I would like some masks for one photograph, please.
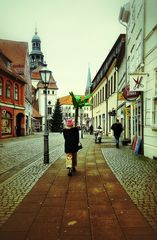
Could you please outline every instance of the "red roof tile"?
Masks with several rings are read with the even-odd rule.
[[[14,41],[10,40],[0,39],[0,48],[7,57],[12,60],[13,64],[13,66],[18,67],[23,67],[25,64],[28,48],[28,43],[26,42]]]

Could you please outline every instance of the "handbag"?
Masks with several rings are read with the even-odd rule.
[[[66,167],[67,169],[72,168],[72,153],[67,153],[66,156]]]
[[[82,144],[79,142],[78,147],[77,151],[78,150],[79,150],[83,148]]]

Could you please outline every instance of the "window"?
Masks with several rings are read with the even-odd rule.
[[[105,85],[105,101],[107,98],[107,82]]]
[[[110,95],[110,79],[108,82],[108,98]]]
[[[156,126],[157,128],[157,98],[156,96],[153,100],[152,113],[152,124]]]
[[[100,102],[99,93],[98,91],[98,93],[98,106]]]
[[[10,98],[11,96],[11,88],[10,83],[11,82],[7,81],[6,86],[6,98]]]
[[[140,32],[136,40],[136,66],[137,68],[140,64],[142,60],[142,36],[141,32]]]
[[[146,98],[145,103],[145,125],[147,126],[151,124],[151,99],[150,98]]]
[[[15,84],[14,89],[14,99],[17,100],[18,100],[18,94],[19,96],[18,91],[18,86],[19,85]]]
[[[12,121],[11,114],[10,113],[4,110],[2,110],[2,135],[11,134],[11,129],[12,131],[11,126]]]
[[[50,107],[48,107],[48,114],[51,115],[52,113],[52,108]]]
[[[2,88],[3,84],[2,86],[2,79],[0,79],[0,96],[2,96],[2,90],[3,92]]]
[[[113,92],[113,77],[111,77],[111,95]]]
[[[114,92],[116,92],[117,85],[116,82],[116,72],[114,72]]]
[[[104,101],[104,88],[103,86],[102,93],[102,101]]]

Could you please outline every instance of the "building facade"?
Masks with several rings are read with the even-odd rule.
[[[24,102],[25,110],[23,128],[24,129],[18,132],[18,137],[20,133],[22,135],[27,135],[31,133],[32,123],[32,101],[31,86],[30,69],[29,62],[29,58],[28,43],[26,42],[15,41],[9,40],[0,39],[0,48],[5,55],[12,61],[12,66],[14,70],[20,76],[26,80],[26,82],[24,92],[24,98],[25,104]]]
[[[115,121],[117,109],[117,90],[118,78],[117,59],[120,59],[122,54],[121,53],[125,45],[125,35],[121,34],[118,38],[111,50],[98,71],[92,82],[91,93],[92,91],[93,105],[92,111],[93,121],[93,125],[94,129],[98,128],[98,126],[102,126],[101,127],[107,136],[112,134],[111,130],[111,126]]]
[[[126,81],[129,86],[132,93],[137,91],[137,96],[134,101],[129,104],[129,111],[131,124],[131,138],[136,136],[142,140],[142,151],[145,156],[152,158],[157,156],[157,88],[157,65],[156,61],[157,55],[157,47],[156,43],[157,39],[157,18],[155,9],[157,8],[157,1],[151,0],[149,2],[145,0],[139,0],[135,1],[131,0],[127,4],[123,6],[121,10],[120,19],[126,27],[126,33],[127,37],[126,46],[126,58],[127,74]]]
[[[4,55],[1,50],[0,55],[0,139],[5,138],[18,136],[25,135],[25,84],[27,83],[25,79],[18,75],[17,73],[12,66],[12,61],[5,55]]]

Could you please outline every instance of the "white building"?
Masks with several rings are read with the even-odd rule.
[[[115,122],[116,114],[118,105],[117,98],[117,94],[118,74],[117,63],[118,59],[121,59],[122,59],[122,49],[124,48],[125,44],[125,35],[121,34],[118,38],[111,50],[98,71],[92,82],[92,86],[91,89],[93,96],[93,106],[92,110],[93,122],[94,129],[95,129],[99,126],[101,126],[106,135],[112,135],[111,129],[111,125]],[[120,63],[122,62],[119,60],[119,64]]]
[[[44,130],[45,120],[45,91],[44,84],[41,82],[40,71],[46,64],[44,62],[44,56],[42,52],[41,51],[41,42],[39,36],[37,35],[37,31],[35,31],[35,34],[32,39],[32,50],[30,54],[31,77],[32,85],[33,105],[33,110],[34,128],[40,130]],[[48,116],[47,119],[49,120],[52,116],[55,105],[57,98],[57,92],[58,88],[51,72],[50,81],[50,82],[47,89],[47,112]]]
[[[120,17],[121,22],[126,26],[127,41],[126,46],[126,56],[127,60],[126,64],[127,68],[127,83],[129,84],[132,91],[139,91],[139,96],[130,104],[131,116],[130,120],[131,122],[131,138],[136,135],[142,139],[142,144],[143,154],[151,158],[157,157],[157,60],[157,17],[156,13],[157,5],[157,1],[151,0],[139,0],[135,1],[131,0],[121,8]],[[142,88],[137,90],[136,83],[133,90],[131,87],[132,81],[130,76],[137,76],[137,80],[142,76],[141,84]]]

